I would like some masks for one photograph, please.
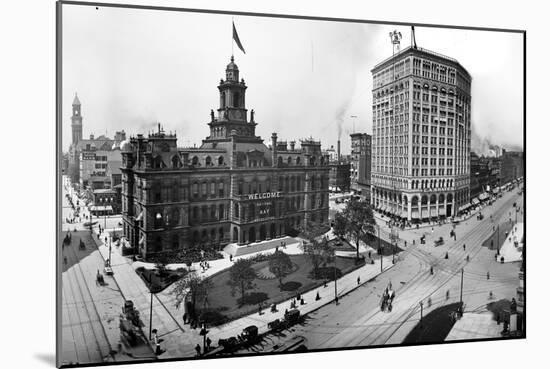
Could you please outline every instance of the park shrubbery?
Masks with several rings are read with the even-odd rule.
[[[294,281],[290,281],[283,284],[282,283],[281,290],[284,291],[294,291],[299,289],[302,285],[302,283]]]
[[[310,278],[318,280],[321,279],[333,280],[336,274],[336,278],[341,278],[342,274],[341,270],[332,266],[325,267],[327,266],[323,267],[320,267],[311,271],[310,274]]]

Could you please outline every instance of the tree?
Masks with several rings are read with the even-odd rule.
[[[307,255],[311,262],[313,267],[313,274],[317,275],[319,267],[323,264],[323,266],[330,262],[334,259],[334,250],[330,245],[326,237],[322,233],[322,228],[311,224],[307,226],[307,230],[302,230],[301,235],[304,240],[300,246],[303,252]]]
[[[208,292],[212,287],[212,282],[208,279],[203,279],[194,272],[175,282],[173,287],[170,293],[175,296],[175,307],[179,308],[182,302],[187,299],[191,305],[191,309],[188,313],[192,318],[196,317],[196,305],[207,298]]]
[[[285,253],[281,251],[277,251],[269,257],[269,270],[278,278],[279,282],[279,287],[282,288],[282,279],[286,276],[292,272],[293,265],[291,260],[289,256]]]
[[[257,277],[256,271],[252,267],[252,261],[245,259],[240,259],[235,262],[230,269],[230,278],[229,283],[232,289],[233,294],[235,290],[239,290],[241,294],[241,304],[245,304],[245,294],[247,290],[253,288],[254,286],[253,282]]]
[[[338,237],[344,237],[347,235],[355,241],[356,245],[357,258],[359,258],[359,242],[362,241],[366,243],[375,231],[375,221],[371,207],[366,201],[362,201],[352,198],[341,213],[336,213],[333,231]]]

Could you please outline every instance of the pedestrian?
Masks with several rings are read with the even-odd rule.
[[[469,254],[468,256],[467,254],[466,261],[469,262],[470,256],[469,258]]]
[[[234,255],[230,254],[230,262],[234,261],[233,260],[233,256]]]
[[[262,310],[261,303],[259,303],[258,306],[258,314],[261,315],[262,315]]]
[[[498,259],[498,253],[495,253],[495,261],[499,260]]]
[[[68,261],[66,256],[64,256],[64,264],[67,265]]]
[[[195,347],[195,350],[197,354],[197,356],[201,356],[201,348],[199,344],[198,343]]]
[[[490,274],[488,270],[487,272],[487,280],[491,279],[490,278]]]
[[[450,291],[448,289],[446,292],[446,300],[449,300],[450,295]]]
[[[315,300],[317,301],[320,300],[320,296],[318,290],[317,292]]]
[[[466,246],[464,243],[463,248],[464,252],[466,250]]]
[[[187,313],[184,313],[183,318],[183,324],[187,324],[188,317]]]
[[[430,274],[433,275],[433,266],[431,266],[430,269]]]
[[[210,337],[207,337],[206,341],[207,349],[210,350],[212,341],[211,341]]]
[[[157,329],[153,329],[152,332],[152,341],[155,346],[155,354],[158,355],[162,354],[163,352],[161,349],[160,344],[162,340],[159,340],[157,332]]]

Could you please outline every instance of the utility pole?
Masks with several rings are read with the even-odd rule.
[[[464,270],[462,267],[461,272],[461,278],[460,295],[460,304],[459,306],[460,316],[462,316],[463,310],[463,303],[462,299],[463,291],[463,280]]]
[[[500,237],[499,226],[500,224],[498,224],[497,227],[497,255],[500,255],[500,246],[499,235]]]
[[[338,300],[337,287],[337,276],[336,269],[337,271],[336,264],[336,256],[334,256],[334,286],[335,300],[335,304],[337,305],[339,304]]]
[[[377,225],[378,231],[378,248],[380,255],[380,268],[381,274],[383,271],[383,253],[381,249],[380,232],[380,227],[381,226]]]
[[[152,334],[152,315],[153,297],[153,293],[151,289],[150,294],[151,292],[150,307],[150,323],[149,336],[149,340],[151,340]]]
[[[421,307],[420,316],[420,327],[422,327],[423,319],[423,303],[424,302],[420,301],[420,309]]]

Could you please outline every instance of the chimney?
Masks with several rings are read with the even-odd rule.
[[[337,142],[337,163],[340,164],[340,156],[341,144],[339,139]]]
[[[272,133],[271,139],[272,143],[272,167],[277,167],[277,135],[276,133]]]

